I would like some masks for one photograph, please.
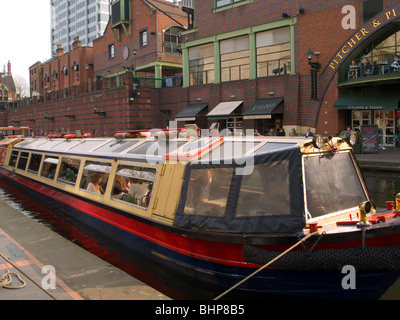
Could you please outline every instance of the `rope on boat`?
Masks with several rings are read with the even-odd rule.
[[[9,289],[18,289],[22,288],[26,286],[26,283],[17,273],[11,272],[7,271],[0,279],[0,287],[1,287]],[[25,273],[19,268],[9,259],[0,252],[0,257],[2,258],[10,264],[16,269],[23,275],[27,278],[40,289],[44,292],[51,298],[56,301],[56,298],[49,293],[40,286],[32,279]],[[17,277],[22,284],[19,286],[15,287],[11,287],[12,277],[10,276],[14,274]],[[1,285],[4,281],[5,285]]]
[[[236,284],[215,298],[213,299],[215,300],[219,300],[219,299],[245,282],[264,269],[279,259],[299,245],[299,244],[303,242],[316,233],[319,231],[315,231],[317,232],[307,234],[306,236],[301,239],[296,243],[276,257],[271,260],[255,271],[245,278],[240,281]]]

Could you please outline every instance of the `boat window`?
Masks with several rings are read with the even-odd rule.
[[[249,217],[271,215],[287,215],[291,214],[291,204],[289,178],[289,160],[280,160],[282,161],[269,162],[255,166],[251,175],[242,175],[241,185],[237,204],[236,217]]]
[[[87,191],[92,192],[99,194],[103,194],[106,189],[109,178],[109,175],[111,171],[111,163],[102,162],[96,161],[86,161],[84,167],[80,185],[80,188]]]
[[[304,158],[307,207],[309,212],[313,218],[327,214],[349,209],[356,207],[362,202],[367,200],[359,177],[349,152],[336,154],[312,156]],[[333,173],[332,168],[335,168]]]
[[[294,147],[298,144],[294,143],[290,143],[274,142],[268,142],[266,143],[254,152],[256,155],[273,151]]]
[[[39,170],[40,165],[42,157],[42,156],[43,155],[39,154],[32,153],[31,156],[29,163],[28,170],[30,172],[37,174]]]
[[[112,198],[116,200],[121,200],[138,206],[144,208],[148,208],[156,178],[156,169],[148,167],[125,165],[119,165],[116,172],[113,188]]]
[[[76,182],[77,177],[80,165],[80,159],[72,158],[67,158],[63,157],[62,159],[57,181],[69,184],[69,185],[74,186]]]
[[[69,139],[68,140],[64,140],[64,141],[56,145],[51,149],[55,151],[65,151],[80,143],[80,141],[79,140]]]
[[[73,152],[83,152],[81,151],[87,152],[92,150],[95,148],[100,146],[106,142],[106,140],[85,140],[83,141],[77,145],[70,148],[70,151]]]
[[[166,154],[175,150],[187,142],[188,141],[166,140],[162,140],[158,141],[147,141],[132,150],[127,153],[132,154],[133,154],[153,156],[157,156],[161,155]]]
[[[253,141],[249,139],[248,141],[244,140],[245,141],[225,141],[213,149],[209,152],[201,156],[199,160],[207,160],[207,161],[223,159],[232,158],[237,158],[241,157],[248,152],[256,147],[260,142]]]
[[[10,157],[9,162],[8,166],[9,165],[11,167],[15,167],[19,152],[18,150],[13,150]]]
[[[140,141],[138,140],[113,140],[102,146],[94,150],[97,153],[119,153],[134,145]]]
[[[186,201],[184,210],[184,214],[195,215],[200,215],[216,217],[221,217],[224,215],[231,181],[234,168],[217,168],[215,169],[195,169],[191,170]]]
[[[41,172],[41,176],[50,179],[54,179],[58,163],[59,159],[58,157],[52,156],[46,156],[43,162],[42,170]]]
[[[21,152],[19,158],[17,167],[20,171],[21,170],[25,171],[27,164],[29,156],[29,153],[27,152]]]
[[[53,148],[55,146],[59,144],[64,140],[60,139],[53,139],[51,140],[47,140],[45,143],[41,144],[40,145],[40,149],[44,150],[48,150]]]

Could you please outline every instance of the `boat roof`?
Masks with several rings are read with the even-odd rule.
[[[118,140],[112,137],[106,138],[79,138],[75,139],[57,138],[26,138],[14,146],[14,149],[52,153],[66,154],[84,156],[92,155],[91,156],[134,160],[143,161],[155,161],[162,164],[165,160],[183,160],[192,161],[196,159],[199,161],[205,161],[232,158],[237,158],[285,150],[292,148],[299,148],[305,144],[311,142],[311,139],[302,137],[274,137],[240,136],[229,136],[227,137],[207,137],[163,139],[158,139],[155,137],[122,139]]]

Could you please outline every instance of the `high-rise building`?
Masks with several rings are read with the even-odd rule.
[[[65,52],[72,51],[74,39],[79,36],[82,46],[91,46],[94,39],[102,35],[105,29],[109,19],[109,0],[50,0],[51,6],[51,44],[52,56],[56,56],[57,47],[61,44]]]

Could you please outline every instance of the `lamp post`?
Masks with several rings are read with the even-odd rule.
[[[318,84],[317,74],[320,69],[321,69],[321,65],[319,62],[319,58],[320,52],[316,51],[317,52],[314,52],[309,48],[306,54],[308,61],[309,66],[310,64],[311,70],[310,68],[311,76],[311,99],[314,100],[318,100],[317,92]],[[317,61],[312,61],[315,56],[316,60]]]

